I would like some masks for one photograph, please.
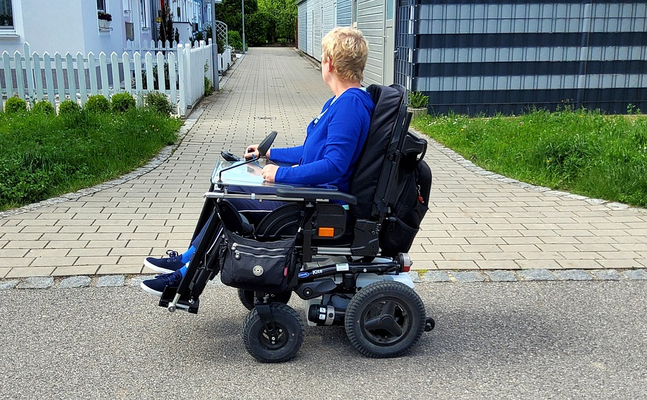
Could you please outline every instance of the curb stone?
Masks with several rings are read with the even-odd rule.
[[[473,282],[484,282],[487,278],[485,275],[478,271],[454,271],[450,273],[456,281],[464,283]]]
[[[20,281],[16,280],[10,280],[6,281],[0,282],[0,290],[5,290],[12,289],[18,285]]]
[[[529,270],[523,270],[518,272],[521,281],[551,281],[555,280],[555,276],[549,270],[545,269],[533,269]]]
[[[17,289],[48,289],[54,285],[54,277],[29,277],[17,285]]]
[[[424,282],[450,282],[451,280],[449,274],[445,271],[428,271],[428,272],[424,274],[422,278]]]
[[[530,269],[514,271],[503,270],[483,271],[476,270],[460,271],[446,271],[438,270],[422,272],[410,271],[409,274],[414,282],[419,284],[438,283],[472,283],[493,282],[497,283],[514,282],[543,282],[622,281],[647,281],[647,269],[636,269],[620,271],[614,269],[606,270],[564,270]],[[78,276],[58,278],[50,277],[32,277],[21,279],[0,279],[0,290],[23,289],[59,289],[93,287],[139,287],[142,281],[154,278],[155,275],[105,275],[94,278],[89,276]],[[223,286],[219,279],[208,282],[208,286]]]
[[[615,270],[594,270],[590,273],[600,280],[615,281],[621,280],[620,279],[620,274]]]
[[[591,274],[583,270],[557,270],[552,272],[557,278],[558,280],[575,281],[589,281],[594,279]]]
[[[512,271],[500,270],[496,270],[494,271],[490,271],[486,272],[491,281],[498,282],[513,282],[517,281],[516,275]]]
[[[624,272],[624,275],[625,279],[632,280],[647,280],[647,272],[644,270],[628,270]]]
[[[89,287],[91,283],[91,278],[88,276],[75,276],[66,278],[61,281],[58,287],[59,289],[76,288]]]
[[[121,275],[105,275],[107,276],[102,276],[97,279],[96,287],[117,287],[125,285],[125,276]]]
[[[422,280],[420,274],[414,271],[413,271],[408,272],[408,273],[414,283],[418,283],[422,282]]]

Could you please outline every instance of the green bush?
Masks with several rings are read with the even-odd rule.
[[[173,106],[166,95],[162,93],[156,92],[150,92],[145,95],[144,100],[144,105],[148,108],[165,115],[170,115],[174,110]]]
[[[50,102],[46,100],[42,100],[35,103],[31,109],[32,112],[45,114],[46,115],[51,115],[55,114],[55,110],[51,103]]]
[[[111,101],[112,112],[125,112],[131,109],[135,108],[136,105],[135,100],[130,94],[126,93],[117,93],[112,96]]]
[[[213,93],[213,89],[210,78],[204,77],[204,95],[207,96],[211,95]]]
[[[207,96],[211,95],[213,93],[213,89],[211,81],[207,76],[207,74],[209,70],[209,64],[205,62],[204,69],[203,67],[205,75],[204,80],[204,95]]]
[[[11,97],[6,101],[5,106],[5,112],[11,114],[22,112],[26,112],[27,108],[25,100],[22,99],[17,97]]]
[[[75,101],[68,99],[64,101],[59,105],[59,115],[72,115],[80,113],[81,109],[78,103]]]
[[[409,95],[409,105],[414,108],[426,108],[428,105],[429,97],[423,94],[422,92],[417,91],[415,92],[410,92]]]
[[[98,113],[106,113],[110,111],[110,104],[109,100],[102,95],[94,95],[89,97],[85,105],[85,109],[89,112]]]
[[[229,38],[228,39],[229,45],[235,49],[243,51],[242,50],[242,41],[240,33],[237,31],[228,31]]]

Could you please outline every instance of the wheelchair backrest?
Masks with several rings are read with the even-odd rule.
[[[353,216],[357,219],[367,219],[375,221],[380,221],[391,212],[391,208],[395,206],[402,188],[403,181],[398,174],[398,166],[403,158],[411,158],[420,159],[425,154],[427,142],[408,132],[411,115],[407,110],[406,103],[406,91],[402,86],[396,85],[387,86],[377,85],[370,85],[367,89],[373,100],[375,105],[367,138],[353,175],[351,179],[350,194],[357,197],[357,205],[351,207]]]

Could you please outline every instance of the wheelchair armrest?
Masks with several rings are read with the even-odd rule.
[[[342,201],[352,205],[357,205],[357,199],[355,196],[332,189],[316,188],[302,188],[282,187],[277,189],[276,193],[279,197],[292,198],[302,198],[306,200],[311,200],[322,199]]]

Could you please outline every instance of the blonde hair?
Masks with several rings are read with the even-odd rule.
[[[326,34],[322,41],[322,63],[328,57],[338,77],[346,81],[361,82],[363,78],[363,73],[366,63],[369,49],[368,44],[361,31],[355,28],[345,27],[337,27]]]

